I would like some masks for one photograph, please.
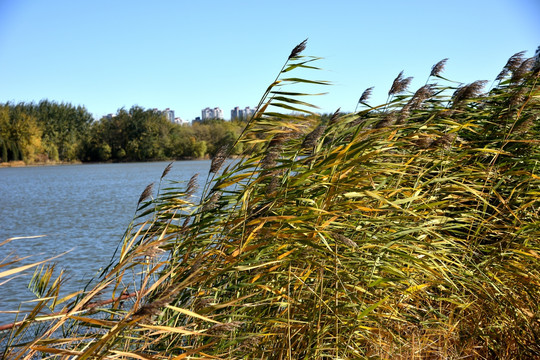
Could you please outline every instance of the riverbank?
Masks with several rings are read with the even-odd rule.
[[[20,161],[0,162],[0,168],[28,167],[48,166],[71,165],[91,164],[124,163],[140,163],[181,161],[189,161],[210,160],[211,158],[208,154],[201,158],[191,157],[187,157],[176,159],[163,159],[143,161],[114,161],[100,162],[64,161],[53,161],[41,162],[25,163],[24,161]],[[232,155],[227,158],[232,160],[240,158],[236,155]]]
[[[45,166],[71,165],[75,165],[82,164],[82,162],[80,161],[70,161],[72,162],[56,161],[38,162],[30,163],[26,163],[23,161],[12,161],[8,162],[1,162],[0,164],[0,168],[24,167]]]

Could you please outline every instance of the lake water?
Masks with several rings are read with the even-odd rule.
[[[133,218],[139,196],[148,184],[155,182],[157,186],[162,173],[169,162],[96,164],[11,168],[0,168],[0,243],[8,238],[44,235],[44,237],[15,240],[0,248],[0,263],[5,261],[7,256],[32,257],[22,263],[34,262],[70,251],[54,261],[65,270],[69,277],[63,291],[69,292],[78,290],[98,272],[101,267],[108,264],[128,225]],[[23,275],[1,285],[7,278],[0,278],[0,326],[11,321],[14,315],[1,312],[15,310],[20,302],[36,298],[26,287],[34,270],[29,270]],[[200,180],[204,181],[210,167],[210,161],[176,161],[165,179],[187,182],[196,173],[200,174]],[[2,267],[0,272],[8,268]]]

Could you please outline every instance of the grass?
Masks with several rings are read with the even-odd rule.
[[[515,54],[486,93],[483,82],[457,85],[441,76],[446,60],[434,65],[425,86],[415,92],[406,92],[410,79],[399,74],[390,90],[387,104],[368,106],[369,92],[362,95],[358,112],[318,116],[315,106],[305,101],[305,94],[289,90],[296,82],[322,88],[329,83],[294,77],[288,74],[298,68],[315,71],[318,58],[302,56],[305,42],[294,48],[275,80],[263,94],[257,111],[234,145],[242,144],[246,154],[232,163],[224,163],[228,149],[219,151],[204,182],[202,199],[193,198],[196,176],[187,185],[166,180],[167,167],[155,193],[148,187],[140,198],[138,213],[119,247],[117,259],[106,268],[95,287],[63,303],[62,313],[49,323],[48,331],[19,348],[11,347],[5,355],[20,359],[41,353],[62,358],[93,359],[416,359],[540,359],[540,330],[538,300],[540,296],[540,195],[540,100],[538,59],[523,59],[523,53]],[[101,291],[110,291],[114,299],[125,293],[136,293],[134,305],[124,310],[119,299],[109,308],[90,308],[103,316],[96,318],[85,311]],[[44,302],[59,302],[45,286],[53,280],[37,276]],[[50,338],[58,329],[65,329],[62,338]],[[31,315],[26,324],[40,320],[36,313]],[[91,330],[83,333],[75,331],[76,326]]]

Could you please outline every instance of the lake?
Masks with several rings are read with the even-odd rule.
[[[63,288],[65,293],[78,290],[96,274],[100,268],[108,264],[127,227],[133,218],[139,196],[148,184],[155,182],[156,188],[164,169],[170,162],[151,162],[146,163],[94,164],[11,168],[0,168],[0,243],[9,238],[45,235],[44,237],[15,240],[0,248],[0,262],[5,262],[7,256],[32,257],[22,263],[34,262],[69,252],[55,260],[59,267],[66,270],[68,280]],[[0,279],[0,325],[11,322],[13,315],[1,312],[15,310],[20,302],[34,300],[35,296],[26,288],[34,270],[29,270],[23,275],[3,284],[6,278]],[[204,181],[210,167],[210,160],[195,161],[176,161],[165,179],[187,182],[196,173],[200,174],[199,180]]]

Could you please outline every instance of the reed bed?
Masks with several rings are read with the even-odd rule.
[[[46,333],[6,355],[25,359],[39,353],[58,358],[103,359],[540,359],[540,241],[540,98],[538,58],[524,59],[524,52],[513,56],[488,91],[482,81],[459,85],[442,77],[447,58],[433,66],[426,85],[414,92],[406,91],[411,79],[400,73],[391,87],[387,104],[368,106],[370,89],[363,93],[355,113],[320,116],[305,94],[294,90],[295,83],[312,85],[317,90],[329,83],[290,76],[295,69],[315,70],[318,58],[304,56],[305,41],[294,48],[277,77],[263,95],[257,111],[237,140],[246,154],[232,162],[224,162],[230,150],[221,149],[203,183],[202,199],[192,197],[198,179],[195,175],[187,185],[167,180],[165,170],[156,192],[149,186],[140,198],[136,218],[125,235],[116,259],[108,266],[94,287],[64,302],[63,314],[56,316]],[[107,315],[98,320],[86,311],[102,291],[110,291],[115,299],[126,293],[137,293],[133,306],[124,310],[119,299],[110,309],[90,308]],[[97,329],[78,336],[74,325]],[[66,336],[56,339],[50,335],[63,328]]]

